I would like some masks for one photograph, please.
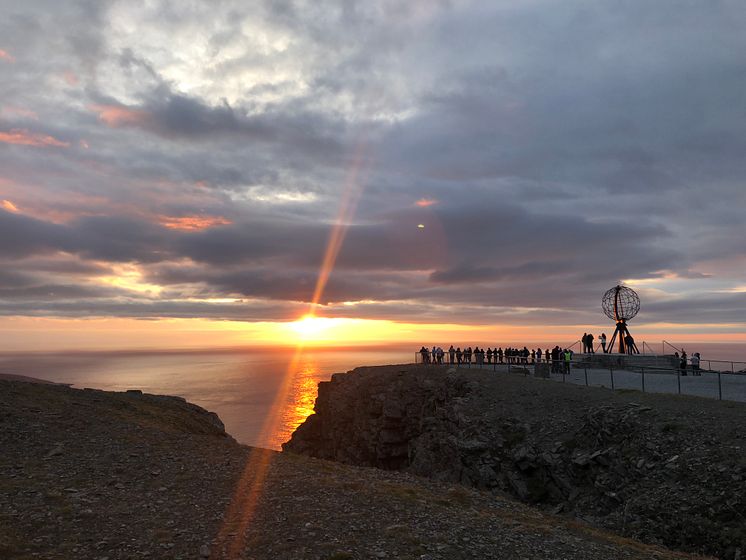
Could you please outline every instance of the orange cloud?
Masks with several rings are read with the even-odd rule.
[[[92,105],[89,108],[98,114],[98,120],[110,127],[118,127],[139,124],[146,120],[148,114],[144,111],[120,105]]]
[[[420,207],[428,207],[437,204],[438,202],[437,200],[433,199],[421,198],[423,199],[418,200],[415,204]]]
[[[217,216],[184,216],[180,217],[166,216],[159,216],[159,223],[167,228],[184,231],[198,231],[221,225],[227,225],[233,223],[229,219]]]
[[[14,63],[15,62],[15,58],[6,51],[4,50],[0,49],[0,60],[3,60],[10,63]]]
[[[19,213],[20,211],[16,205],[10,201],[5,199],[0,202],[0,207],[1,207],[6,210],[13,213]]]
[[[68,147],[69,143],[57,139],[51,136],[43,134],[33,133],[25,129],[12,129],[8,132],[0,131],[0,142],[11,144],[23,145],[39,147]]]

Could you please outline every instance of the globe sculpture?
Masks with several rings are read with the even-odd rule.
[[[616,328],[606,351],[611,353],[618,336],[618,352],[630,354],[635,353],[640,354],[630,333],[627,326],[627,322],[636,316],[640,308],[640,300],[638,294],[632,289],[625,286],[618,285],[606,292],[602,299],[602,307],[605,315],[616,322]]]

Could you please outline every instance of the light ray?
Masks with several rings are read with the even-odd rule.
[[[212,550],[210,558],[239,558],[245,546],[247,529],[254,517],[258,503],[261,497],[272,457],[277,452],[255,446],[251,451],[225,514],[223,523],[217,537],[217,544]],[[264,442],[269,440],[282,418],[282,413],[287,401],[288,394],[292,379],[296,372],[303,350],[303,345],[298,345],[295,350],[287,368],[280,387],[277,392],[272,406],[261,431],[259,441]]]
[[[365,146],[362,141],[357,147],[352,166],[348,173],[341,200],[336,220],[331,232],[309,309],[309,315],[314,316],[334,266],[351,221],[362,193],[362,182],[360,178],[361,173],[367,164]]]
[[[240,556],[245,547],[247,530],[256,513],[256,509],[262,494],[274,452],[266,449],[254,448],[251,452],[227,510],[211,558],[227,557],[236,558]],[[368,164],[364,143],[360,142],[356,149],[352,165],[347,175],[336,220],[332,228],[308,312],[304,317],[311,323],[315,318],[315,314],[336,261],[362,192],[361,173]],[[288,392],[298,368],[304,345],[302,339],[296,347],[261,431],[260,442],[269,441],[271,435],[276,432],[283,416],[284,409],[287,405]]]

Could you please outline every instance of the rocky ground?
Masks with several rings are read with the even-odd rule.
[[[697,398],[578,386],[513,374],[419,366],[361,368],[320,384],[315,413],[299,428],[283,449],[343,463],[393,469],[510,495],[571,519],[578,519],[640,540],[682,550],[732,559],[746,557],[746,404]]]
[[[0,559],[244,558],[249,559],[437,559],[496,558],[555,559],[688,558],[692,556],[638,543],[572,519],[543,513],[494,493],[398,472],[351,466],[295,455],[248,448],[228,438],[216,416],[176,398],[129,393],[113,393],[15,381],[0,381]]]

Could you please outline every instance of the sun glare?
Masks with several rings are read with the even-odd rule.
[[[320,340],[324,338],[324,334],[334,323],[335,319],[316,317],[310,314],[304,316],[300,319],[291,323],[290,327],[298,336],[302,340]]]

